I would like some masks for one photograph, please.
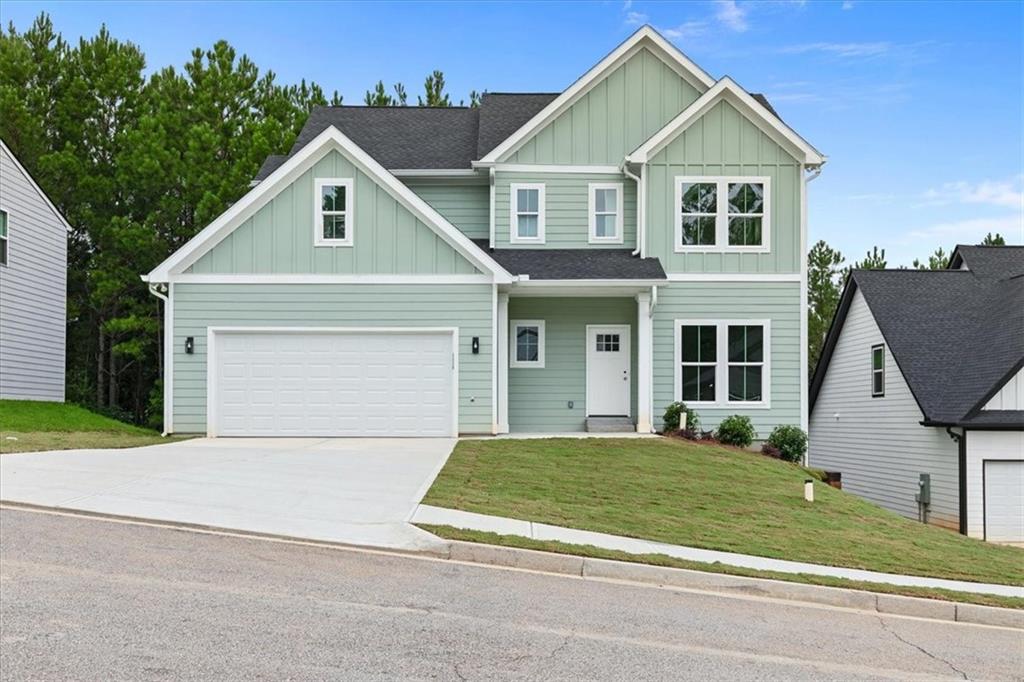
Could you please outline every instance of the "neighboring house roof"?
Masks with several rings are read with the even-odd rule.
[[[1024,429],[1024,411],[981,412],[982,405],[1023,365],[1024,351],[1024,249],[1017,247],[957,247],[955,252],[971,269],[921,270],[852,270],[811,385],[810,402],[812,411],[855,291],[861,292],[901,372],[922,411],[927,423],[981,427],[1015,426]],[[997,254],[988,250],[1006,249]]]
[[[632,255],[629,249],[503,249],[490,250],[489,255],[512,275],[528,275],[530,280],[666,280],[665,272],[658,258],[639,258]],[[486,249],[489,240],[475,240],[481,248]]]

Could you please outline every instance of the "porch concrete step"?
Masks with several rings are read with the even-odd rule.
[[[619,432],[623,433],[630,432],[635,432],[635,426],[629,417],[591,417],[586,419],[586,432]]]

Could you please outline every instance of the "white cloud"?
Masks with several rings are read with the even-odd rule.
[[[848,43],[816,42],[780,48],[779,52],[786,54],[803,54],[813,52],[820,52],[845,58],[868,57],[880,56],[889,52],[894,48],[890,42],[852,42]]]
[[[965,181],[945,182],[941,187],[930,189],[923,193],[923,205],[946,205],[954,203],[987,205],[989,206],[1015,208],[1024,212],[1024,174],[1007,180],[985,180],[975,183]]]
[[[632,25],[638,25],[646,23],[648,19],[648,15],[640,12],[633,11],[629,11],[626,16],[625,23]]]
[[[708,30],[708,23],[705,21],[698,21],[694,20],[685,22],[675,27],[660,29],[661,33],[670,39],[684,39],[697,37],[706,34]]]
[[[714,0],[717,8],[716,15],[716,19],[725,26],[736,32],[745,32],[749,27],[747,21],[747,12],[746,8],[739,6],[735,0]]]
[[[959,243],[978,243],[989,233],[1000,233],[1007,239],[1008,243],[1020,243],[1024,237],[1024,215],[1006,215],[990,218],[974,218],[957,221],[942,222],[911,230],[907,235],[905,243],[923,239],[931,239]]]
[[[843,0],[841,7],[842,10],[849,10],[853,9],[855,3],[851,0]]]

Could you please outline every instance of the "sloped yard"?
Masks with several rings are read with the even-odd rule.
[[[103,416],[73,404],[18,400],[0,400],[0,454],[51,450],[137,447],[168,442],[159,433]]]
[[[801,492],[808,473],[797,466],[735,449],[666,438],[652,439],[612,439],[470,440],[460,442],[423,502],[432,505],[682,545],[830,565],[969,581],[1024,585],[1024,550],[966,538],[951,531],[919,524],[819,482],[815,483],[815,503],[806,503]]]

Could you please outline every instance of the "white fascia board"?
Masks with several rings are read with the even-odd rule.
[[[15,166],[24,176],[32,187],[43,200],[68,232],[72,231],[71,226],[43,190],[39,186],[2,139],[0,139],[0,146],[13,162]]]
[[[149,281],[166,282],[172,274],[178,274],[191,265],[266,204],[280,191],[332,150],[343,153],[403,205],[438,234],[447,243],[481,269],[493,275],[495,282],[502,283],[512,282],[512,277],[482,250],[434,209],[334,126],[330,126],[219,216],[149,274]]]
[[[699,91],[703,92],[714,85],[715,80],[679,50],[648,25],[644,25],[510,136],[481,159],[480,164],[495,163],[502,161],[535,133],[574,103],[602,79],[639,50],[646,47],[659,57]]]
[[[359,284],[390,285],[394,284],[415,285],[446,284],[493,284],[493,276],[482,274],[448,275],[383,275],[361,274],[350,275],[340,274],[215,274],[171,273],[170,282],[181,284]]]
[[[598,174],[607,174],[622,175],[622,170],[620,166],[608,165],[570,165],[538,164],[494,163],[473,162],[474,167],[482,169],[491,169],[498,172],[521,173],[527,173],[534,174],[541,173]]]
[[[397,177],[422,178],[477,178],[481,174],[476,170],[472,168],[468,169],[392,169],[390,172]]]
[[[538,279],[529,279],[525,280],[519,279],[512,288],[523,287],[576,287],[580,286],[595,287],[612,287],[633,286],[645,288],[655,285],[664,285],[668,281],[664,279]]]
[[[727,101],[793,155],[798,161],[809,166],[819,166],[825,163],[826,158],[791,128],[769,112],[748,93],[728,76],[722,79],[625,158],[629,163],[644,164],[720,101]]]

